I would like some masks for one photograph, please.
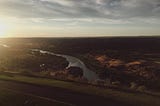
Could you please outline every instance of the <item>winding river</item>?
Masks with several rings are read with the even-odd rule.
[[[9,48],[9,46],[5,44],[0,41],[0,46],[7,48]]]
[[[83,77],[90,81],[94,81],[98,79],[98,75],[94,72],[87,68],[85,64],[79,59],[75,57],[67,55],[62,54],[58,54],[51,52],[38,49],[31,49],[31,51],[37,51],[43,54],[48,54],[62,57],[66,59],[69,63],[67,67],[65,68],[74,67],[78,67],[82,69],[83,71]],[[11,47],[5,44],[0,41],[0,46],[7,48]]]
[[[85,64],[79,59],[75,57],[67,55],[61,54],[57,54],[52,52],[36,49],[32,49],[32,51],[37,51],[43,54],[48,54],[62,57],[66,59],[69,63],[69,65],[65,68],[71,67],[72,66],[81,68],[83,71],[83,77],[90,81],[94,81],[98,79],[98,75],[94,72],[87,68]]]

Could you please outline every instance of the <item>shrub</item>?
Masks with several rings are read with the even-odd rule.
[[[120,81],[114,81],[116,82],[112,82],[111,84],[117,86],[121,85],[120,84]]]
[[[142,85],[138,87],[137,90],[138,91],[144,92],[146,89],[147,88],[143,85]]]
[[[138,86],[135,82],[131,82],[130,85],[130,89],[134,89],[133,90],[137,89],[137,85]]]

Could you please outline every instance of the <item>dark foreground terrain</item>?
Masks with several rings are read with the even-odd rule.
[[[0,106],[43,106],[76,105],[87,106],[92,105],[99,106],[114,106],[119,105],[126,106],[130,105],[137,106],[159,106],[160,104],[160,56],[160,37],[131,37],[103,38],[10,38],[0,39]],[[87,69],[95,73],[97,79],[90,80],[84,77],[84,69]],[[69,66],[70,62],[66,59],[64,55],[71,56],[80,60],[71,60],[73,64],[80,64],[86,66],[85,68],[78,67],[78,65],[74,66]],[[63,54],[61,55],[54,55],[55,52],[57,54]],[[47,53],[49,52],[53,53],[53,54]]]
[[[121,106],[138,106],[136,105],[145,106],[159,106],[160,104],[159,100],[160,96],[156,95],[152,95],[138,92],[129,91],[112,89],[110,88],[99,88],[82,84],[78,84],[71,82],[57,81],[57,80],[42,78],[38,78],[15,75],[10,76],[1,74],[0,77],[0,86],[1,84],[0,93],[0,105],[3,106],[55,106],[63,106],[72,105],[87,106],[91,105],[96,106],[102,105],[100,106],[107,106],[105,105],[114,106],[116,105]]]
[[[88,106],[90,105],[95,106],[102,105],[100,106],[106,105],[113,106],[118,105],[122,106],[126,106],[127,104],[122,102],[113,100],[109,98],[105,98],[101,96],[85,94],[86,93],[81,93],[70,90],[65,89],[56,87],[42,86],[34,84],[28,84],[15,82],[7,81],[0,81],[0,84],[4,86],[1,86],[1,89],[5,89],[12,92],[12,91],[16,93],[18,97],[18,95],[23,95],[35,97],[41,99],[45,101],[48,101],[50,105],[73,105]],[[22,105],[29,106],[27,105],[31,105],[35,106],[37,103],[33,101],[34,100],[27,98]],[[16,97],[15,98],[16,100]],[[13,99],[14,101],[14,98]]]

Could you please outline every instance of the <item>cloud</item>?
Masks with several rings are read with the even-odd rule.
[[[146,19],[155,19],[159,20],[160,16],[160,0],[13,0],[1,0],[0,3],[0,9],[1,15],[11,17],[23,18],[36,19],[49,19],[56,20],[71,19],[69,20],[77,19],[77,20],[81,19],[82,21],[91,20],[101,19],[106,20],[136,20],[141,19],[139,20]],[[34,20],[38,22],[40,20]]]

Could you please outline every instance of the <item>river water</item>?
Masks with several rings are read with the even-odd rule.
[[[61,54],[57,54],[52,52],[36,49],[32,49],[32,51],[37,51],[43,54],[48,54],[62,57],[66,59],[69,63],[69,64],[66,68],[72,67],[72,66],[81,68],[83,71],[83,77],[90,81],[94,81],[98,79],[98,75],[94,72],[87,68],[85,64],[79,59],[75,57],[67,55]]]
[[[7,48],[9,48],[9,46],[5,44],[0,41],[0,46]]]
[[[87,68],[85,64],[79,59],[75,57],[67,55],[61,54],[57,54],[52,52],[36,49],[30,49],[33,51],[37,51],[43,54],[48,54],[62,57],[66,59],[69,63],[69,65],[65,68],[74,67],[78,67],[82,69],[83,71],[83,77],[90,81],[94,81],[98,79],[98,75],[94,72]],[[7,48],[11,47],[5,44],[0,41],[0,46]]]

